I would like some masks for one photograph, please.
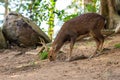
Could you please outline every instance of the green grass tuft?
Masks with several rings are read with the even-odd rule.
[[[113,46],[116,48],[120,48],[120,43],[116,44]]]
[[[41,52],[43,53],[39,53],[39,56],[41,60],[47,59],[48,55],[48,52],[46,51]]]

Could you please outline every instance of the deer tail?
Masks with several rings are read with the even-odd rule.
[[[107,20],[105,20],[104,30],[105,29],[109,28],[107,26]]]

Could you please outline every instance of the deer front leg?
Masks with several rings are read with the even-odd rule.
[[[66,62],[67,61],[71,61],[71,57],[74,45],[75,42],[75,38],[72,38],[70,42],[70,51],[68,55],[67,56]]]

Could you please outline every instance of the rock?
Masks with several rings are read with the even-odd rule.
[[[44,42],[47,43],[51,42],[51,41],[47,35],[32,21],[27,18],[26,18],[20,14],[15,12],[10,12],[6,17],[4,21],[3,28],[3,32],[5,36],[5,38],[9,41],[10,45],[12,43],[16,44],[20,46],[26,47],[30,46],[34,46],[37,45],[42,40],[46,41]]]
[[[0,27],[0,49],[5,48],[7,48],[7,44],[4,36]]]

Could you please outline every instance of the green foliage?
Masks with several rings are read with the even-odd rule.
[[[23,14],[32,20],[38,24],[36,25],[39,25],[40,26],[42,21],[48,21],[49,19],[49,9],[50,11],[49,6],[50,5],[49,2],[50,4],[49,0],[24,0],[26,1],[22,0],[9,0],[11,1],[10,4],[10,5],[14,4],[15,5],[9,8],[13,11],[13,7],[15,12],[16,11]]]
[[[41,52],[43,53],[39,53],[39,58],[42,60],[47,59],[48,55],[48,52],[46,51]]]
[[[91,4],[87,4],[85,10],[85,12],[96,12],[96,8]]]
[[[48,57],[48,52],[50,49],[50,45],[47,45],[47,49],[44,50],[40,53],[38,55],[41,61],[42,60],[49,58]]]
[[[27,13],[28,11],[30,15],[28,16],[34,21],[40,26],[42,21],[47,21],[48,20],[48,16],[49,10],[48,9],[49,3],[45,0],[34,0],[26,6],[29,6],[26,8],[29,8],[24,10],[28,10]]]
[[[67,21],[79,15],[77,14],[72,14],[67,16],[62,20]]]
[[[0,0],[0,2],[2,2],[3,4],[4,0]]]
[[[9,8],[12,10],[13,9],[17,9],[15,10],[23,14],[24,14],[29,18],[35,22],[36,22],[36,24],[40,26],[43,21],[47,22],[48,26],[49,24],[48,32],[47,32],[50,38],[52,39],[53,34],[54,30],[54,25],[55,27],[54,23],[56,16],[60,21],[64,21],[64,22],[81,14],[87,12],[98,12],[99,10],[99,4],[100,0],[93,0],[92,3],[89,4],[85,6],[85,10],[83,10],[83,4],[81,4],[82,0],[74,0],[71,5],[69,5],[66,9],[62,10],[57,10],[55,6],[56,5],[56,1],[58,0],[10,0],[9,4],[10,3],[11,3],[10,5],[14,4],[14,7]],[[67,10],[71,10],[71,13],[67,12]],[[46,28],[43,28],[44,32]]]
[[[120,48],[120,43],[116,44],[113,46],[116,48]]]
[[[88,12],[98,12],[100,7],[99,6],[100,4],[100,0],[92,0],[92,3],[90,3],[86,5],[85,6],[85,11],[84,9],[85,13]]]

